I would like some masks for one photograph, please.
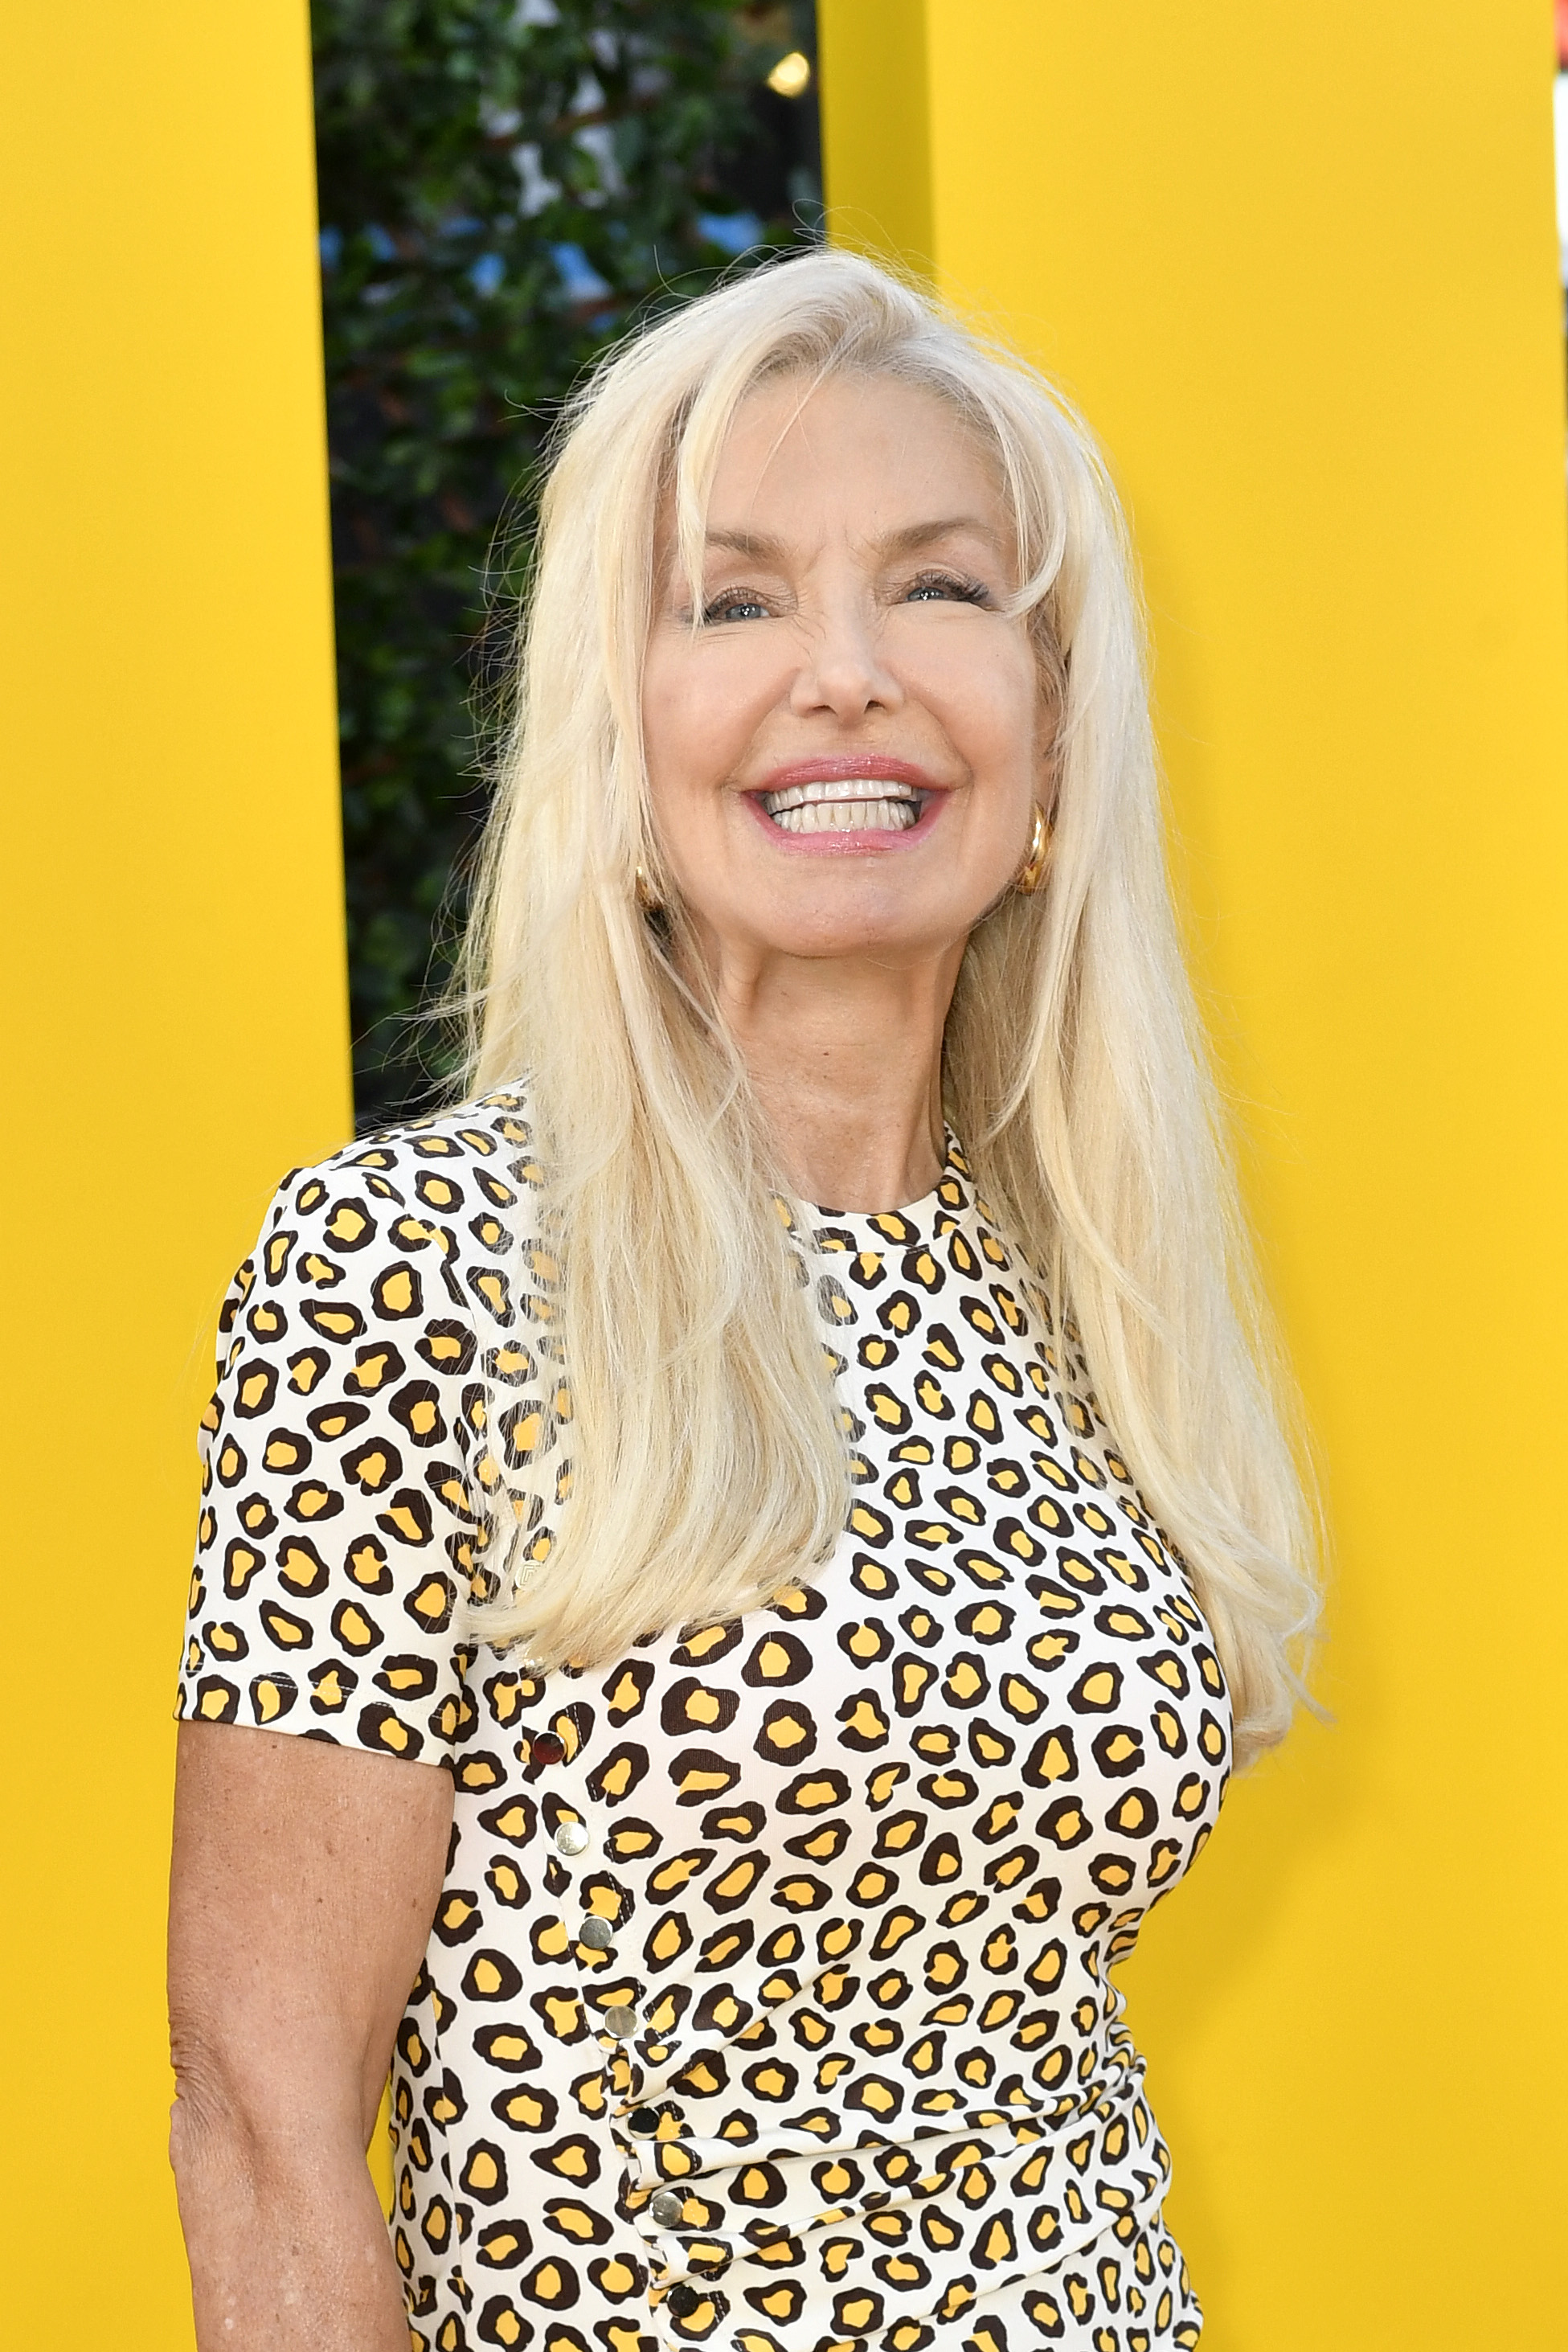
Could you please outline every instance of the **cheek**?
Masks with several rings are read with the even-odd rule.
[[[672,646],[666,643],[649,653],[643,691],[643,725],[650,778],[655,791],[710,787],[723,782],[740,760],[773,697],[773,681],[759,674],[759,664],[738,657],[731,648]]]
[[[709,701],[693,691],[688,665],[666,654],[662,657],[651,657],[645,671],[643,692],[643,720],[645,753],[650,781],[655,794],[662,794],[702,762],[705,739],[712,732],[713,714]]]
[[[1044,717],[1038,670],[1029,651],[990,637],[963,645],[956,640],[923,665],[922,690],[928,705],[981,788],[991,788],[986,797],[1010,803],[1013,790],[1032,790],[1043,740]]]

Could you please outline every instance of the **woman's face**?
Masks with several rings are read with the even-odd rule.
[[[1013,532],[989,465],[969,429],[936,395],[887,378],[831,380],[803,399],[792,378],[754,394],[740,408],[714,481],[702,581],[692,584],[677,572],[667,530],[644,675],[643,721],[655,831],[664,866],[710,953],[726,965],[756,965],[772,956],[916,960],[954,949],[1008,886],[1028,853],[1034,805],[1048,803],[1049,717],[1026,625],[998,609],[1015,584]]]

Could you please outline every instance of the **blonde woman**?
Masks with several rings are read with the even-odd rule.
[[[176,2162],[204,2352],[392,2352],[397,2346],[623,2352],[714,2343],[743,2352],[1192,2346],[1200,2312],[1161,2211],[1168,2165],[1109,1970],[1208,1837],[1229,1768],[1281,1737],[1293,1704],[1288,1647],[1310,1622],[1303,1509],[1278,1417],[1166,891],[1135,605],[1115,502],[1083,430],[1038,377],[862,259],[817,254],[745,278],[625,347],[578,400],[556,460],[472,950],[475,1060],[462,1107],[288,1178],[227,1301],[184,1673],[172,1942]],[[397,2185],[389,2238],[364,2158],[390,2062]]]

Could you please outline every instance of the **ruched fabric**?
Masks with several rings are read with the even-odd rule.
[[[924,2352],[926,2346],[1129,2352],[1197,2342],[1199,2311],[1161,2213],[1169,2167],[1109,1969],[1208,1836],[1229,1764],[1229,1706],[1208,1627],[1092,1401],[1071,1342],[974,1189],[956,1143],[930,1197],[887,1216],[823,1213],[799,1235],[852,1436],[854,1489],[843,1538],[822,1573],[736,1622],[669,1630],[611,1666],[538,1676],[463,1632],[493,1420],[537,1433],[544,1382],[555,1382],[553,1262],[538,1244],[541,1173],[520,1091],[359,1145],[285,1183],[227,1301],[181,1697],[183,1715],[292,1731],[449,1770],[456,1821],[431,1942],[397,2039],[395,2242],[417,2347],[638,2352],[703,2344],[748,2352]],[[485,1402],[499,1379],[516,1403],[496,1418]]]

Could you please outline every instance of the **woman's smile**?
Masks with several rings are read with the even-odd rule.
[[[754,1020],[777,1000],[797,1030],[803,965],[835,988],[852,964],[865,975],[925,959],[942,1003],[969,931],[1005,895],[1027,852],[1035,811],[1051,807],[1053,717],[1029,625],[1009,609],[1018,583],[1017,534],[990,455],[953,409],[920,385],[790,379],[758,388],[741,404],[715,468],[695,578],[687,576],[670,507],[662,521],[661,584],[643,669],[643,719],[651,814],[663,888],[682,902],[729,1019],[742,991]]]
[[[862,753],[800,761],[774,772],[762,785],[745,788],[745,797],[768,833],[789,850],[836,855],[882,854],[929,835],[948,791],[915,764],[881,755]]]
[[[582,395],[547,488],[517,705],[465,962],[484,1034],[463,1098],[290,1176],[225,1306],[183,1669],[170,1997],[180,2084],[171,2137],[204,2352],[486,2344],[883,2351],[937,2340],[1013,2352],[1192,2352],[1202,2318],[1160,2209],[1168,2163],[1106,1972],[1207,1840],[1239,1741],[1277,1738],[1294,1702],[1282,1629],[1311,1621],[1293,1466],[1238,1305],[1249,1288],[1158,853],[1160,809],[1119,515],[1091,444],[1046,387],[866,259],[824,250],[749,273],[619,346]],[[390,2238],[364,2161],[390,2066],[396,2178]]]

